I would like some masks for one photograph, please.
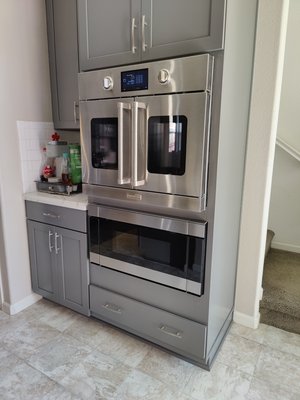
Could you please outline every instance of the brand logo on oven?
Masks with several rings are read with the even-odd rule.
[[[135,200],[140,201],[142,200],[142,195],[140,194],[135,193],[137,194],[135,194],[127,193],[126,196],[127,199],[131,200]]]

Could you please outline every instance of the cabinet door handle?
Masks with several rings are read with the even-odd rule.
[[[78,120],[79,122],[79,118],[77,116],[77,108],[79,108],[79,105],[76,100],[75,102],[74,100],[73,107],[74,122],[76,125]]]
[[[53,236],[53,234],[49,229],[48,234],[48,245],[50,253],[51,253],[54,246],[51,244],[51,236]]]
[[[46,217],[54,218],[59,219],[60,217],[60,215],[57,215],[49,213],[43,212],[42,215]]]
[[[121,308],[114,304],[110,303],[106,303],[102,305],[102,307],[110,311],[118,314],[122,314],[122,312]]]
[[[60,236],[60,235],[55,232],[55,252],[57,255],[60,249],[61,251],[61,247],[58,247],[57,240]]]
[[[164,333],[171,336],[175,337],[179,339],[182,339],[183,337],[182,332],[179,331],[173,328],[169,327],[165,325],[161,325],[159,329]]]
[[[136,52],[136,48],[137,50],[135,43],[135,32],[134,32],[137,27],[135,23],[135,18],[132,18],[131,25],[131,45],[132,43],[131,50],[134,55]]]
[[[145,26],[147,26],[148,25],[145,18],[146,18],[145,15],[142,15],[142,51],[145,52],[148,46],[146,43],[145,38]]]

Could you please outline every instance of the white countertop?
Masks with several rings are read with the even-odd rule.
[[[80,210],[87,210],[87,206],[88,202],[87,196],[83,193],[75,194],[69,196],[59,195],[50,193],[36,192],[38,191],[34,192],[24,193],[24,198],[25,200],[38,202],[48,204],[65,207]]]

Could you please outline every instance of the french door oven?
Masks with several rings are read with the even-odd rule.
[[[198,197],[204,194],[206,185],[207,169],[208,133],[208,117],[210,100],[208,93],[190,93],[169,95],[91,101],[82,103],[81,108],[85,133],[85,147],[87,162],[87,183],[114,187],[135,188],[146,191]]]

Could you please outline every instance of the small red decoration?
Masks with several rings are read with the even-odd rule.
[[[51,138],[52,136],[52,141],[59,141],[60,136],[59,136],[57,132],[56,132],[53,134],[52,134]]]
[[[46,177],[46,179],[53,176],[54,172],[54,168],[52,166],[48,165],[46,165],[43,169],[43,175],[45,179]]]

